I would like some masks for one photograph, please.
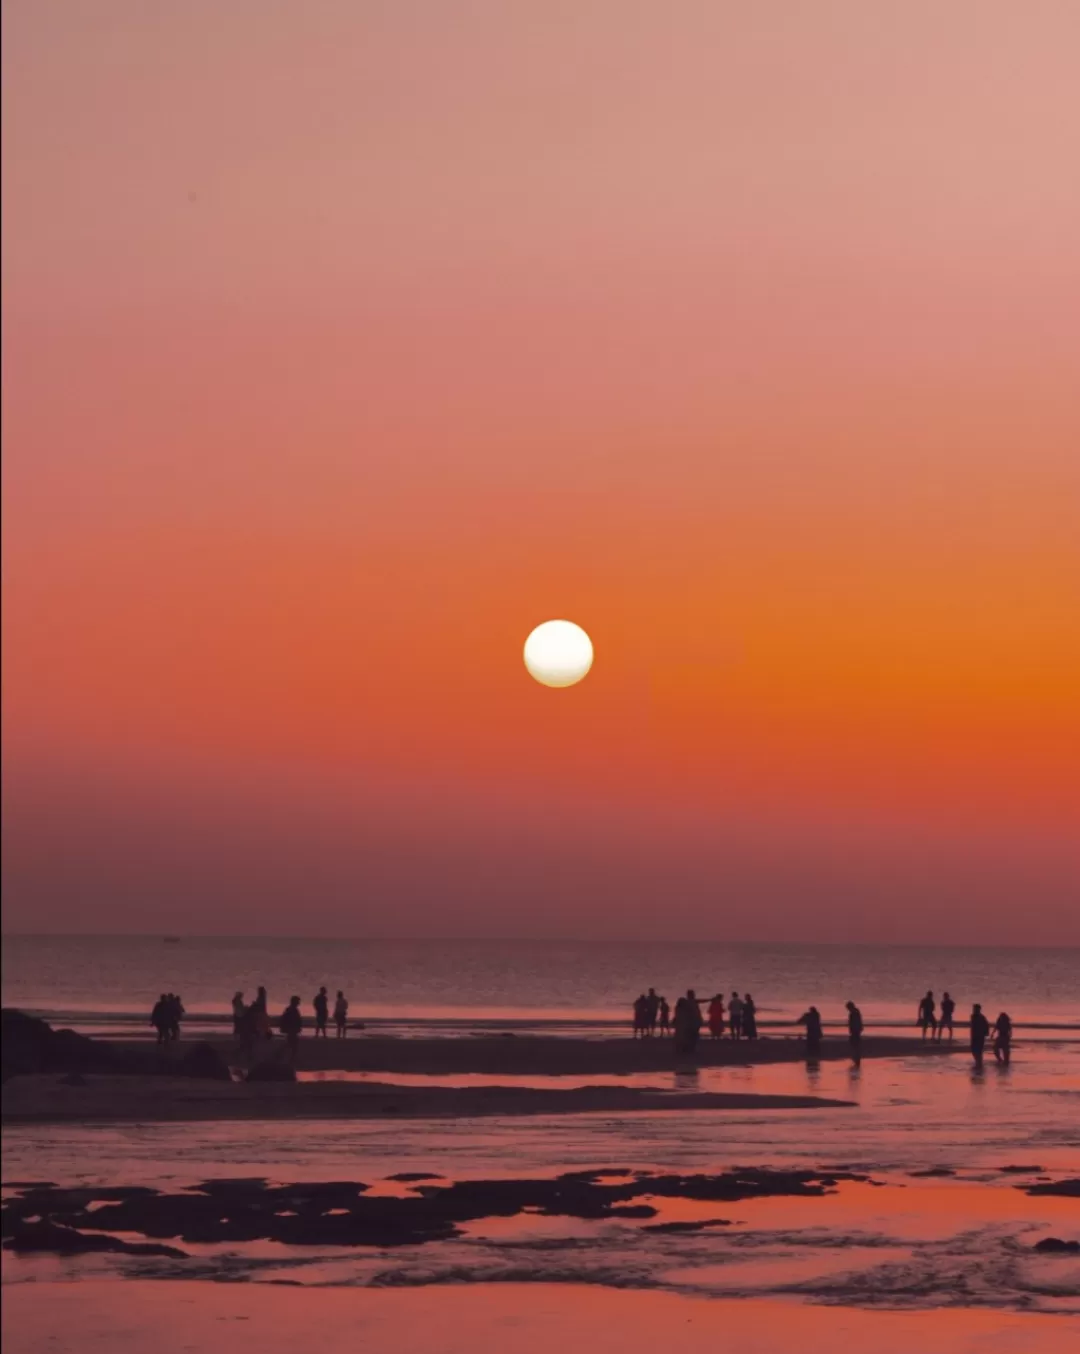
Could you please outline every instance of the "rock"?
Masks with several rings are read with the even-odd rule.
[[[66,1075],[60,1079],[60,1084],[64,1085],[77,1087],[87,1085],[86,1078],[80,1073],[74,1072]]]
[[[44,1220],[33,1223],[21,1223],[3,1246],[17,1253],[33,1253],[48,1252],[68,1255],[103,1252],[170,1258],[187,1258],[187,1253],[175,1247],[151,1243],[133,1243],[100,1233],[84,1234],[73,1228]]]
[[[1080,1198],[1080,1178],[1070,1178],[1065,1180],[1031,1184],[1026,1186],[1018,1186],[1030,1195],[1035,1196],[1051,1196]]]
[[[387,1181],[405,1183],[443,1179],[443,1177],[433,1173],[419,1172],[400,1172],[386,1177]]]
[[[1043,1172],[1044,1168],[1040,1165],[1009,1164],[999,1168],[1001,1173],[1018,1174],[1026,1174],[1037,1175]]]
[[[956,1170],[946,1167],[933,1167],[927,1169],[910,1172],[909,1174],[911,1178],[928,1178],[951,1177],[956,1176]]]
[[[247,1073],[246,1082],[296,1082],[296,1071],[290,1064],[280,1061],[257,1062]]]
[[[231,1081],[232,1077],[228,1066],[218,1051],[208,1043],[201,1042],[186,1050],[182,1058],[175,1064],[169,1064],[165,1069],[169,1074],[201,1079],[209,1079],[221,1081]]]
[[[268,1189],[267,1177],[218,1177],[193,1186],[194,1191],[209,1195],[233,1195],[240,1191],[246,1191],[257,1194]]]
[[[1041,1240],[1035,1244],[1034,1248],[1037,1252],[1046,1253],[1080,1253],[1080,1241],[1074,1240],[1064,1240],[1054,1237],[1049,1237]]]
[[[123,1070],[113,1048],[67,1029],[55,1031],[44,1021],[11,1008],[5,1008],[0,1013],[0,1045],[2,1049],[2,1079],[6,1081],[15,1075],[54,1072],[78,1073]]]
[[[554,1178],[467,1180],[444,1184],[420,1184],[406,1196],[373,1194],[359,1181],[329,1181],[271,1185],[262,1177],[207,1180],[193,1189],[164,1194],[145,1187],[31,1188],[3,1202],[0,1223],[16,1249],[61,1251],[123,1248],[125,1253],[174,1254],[168,1250],[137,1251],[114,1236],[96,1239],[100,1233],[136,1234],[159,1241],[177,1239],[190,1243],[239,1243],[259,1240],[299,1246],[392,1246],[417,1244],[459,1236],[462,1224],[524,1213],[584,1219],[642,1219],[656,1217],[657,1209],[643,1198],[736,1199],[783,1195],[817,1197],[825,1194],[830,1181],[867,1178],[843,1173],[824,1176],[805,1171],[739,1169],[718,1176],[642,1174],[634,1179],[605,1179],[603,1172],[573,1172]],[[652,1223],[647,1230],[662,1232],[692,1231],[727,1224],[718,1217],[697,1223]]]
[[[670,1234],[689,1233],[717,1226],[732,1226],[730,1219],[717,1218],[698,1221],[679,1221],[645,1225],[641,1230],[649,1233]]]

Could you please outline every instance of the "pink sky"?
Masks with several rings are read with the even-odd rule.
[[[625,4],[196,0],[12,0],[4,5],[4,924],[12,929],[391,934],[654,934],[707,936],[1080,943],[1080,191],[1076,73],[1080,12],[1072,3]],[[591,631],[598,659],[581,688],[542,691],[523,672],[520,647],[533,624],[565,614]]]

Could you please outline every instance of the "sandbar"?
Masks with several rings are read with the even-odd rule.
[[[4,1123],[117,1121],[128,1122],[374,1118],[464,1118],[656,1111],[808,1110],[847,1107],[851,1102],[804,1095],[761,1095],[745,1093],[690,1093],[615,1086],[588,1086],[562,1090],[511,1086],[398,1086],[375,1082],[239,1083],[164,1076],[92,1075],[74,1079],[49,1073],[14,1077],[4,1086],[2,1119]]]
[[[724,1067],[807,1061],[805,1042],[794,1038],[764,1038],[753,1041],[702,1040],[692,1055],[677,1055],[671,1039],[598,1038],[491,1034],[444,1037],[400,1037],[360,1034],[343,1039],[316,1039],[307,1031],[299,1042],[298,1070],[377,1072],[435,1076],[469,1074],[576,1076],[685,1071],[697,1067]],[[904,1036],[863,1037],[862,1060],[890,1057],[943,1056],[958,1052],[971,1057],[965,1042],[937,1043]],[[136,1062],[150,1071],[161,1056],[177,1058],[196,1041],[210,1043],[230,1062],[237,1058],[235,1041],[222,1037],[199,1039],[192,1035],[161,1052],[145,1040],[94,1041],[115,1048],[127,1063]],[[846,1038],[826,1038],[816,1056],[818,1061],[849,1060],[851,1055]],[[279,1036],[269,1042],[269,1049],[283,1045]]]

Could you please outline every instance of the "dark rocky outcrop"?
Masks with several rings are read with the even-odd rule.
[[[67,1029],[53,1030],[47,1022],[12,1008],[4,1008],[0,1013],[0,1060],[2,1064],[2,1079],[5,1083],[14,1075],[56,1072],[76,1074],[119,1070],[117,1055],[111,1047]]]
[[[203,1041],[187,1049],[171,1071],[176,1075],[194,1078],[227,1081],[232,1079],[229,1067],[216,1048]]]
[[[1049,1237],[1041,1240],[1035,1244],[1034,1250],[1043,1253],[1080,1253],[1080,1241],[1074,1240],[1065,1240],[1055,1237]]]
[[[1080,1178],[1070,1178],[1062,1180],[1039,1183],[1016,1187],[1024,1189],[1027,1194],[1034,1196],[1050,1196],[1080,1198]]]
[[[147,1041],[145,1049],[119,1049],[107,1042],[85,1036],[68,1029],[55,1030],[45,1021],[11,1008],[2,1010],[2,1077],[4,1082],[17,1075],[64,1073],[64,1085],[80,1087],[86,1074],[166,1075],[227,1081],[231,1079],[229,1068],[217,1050],[207,1043],[198,1043],[180,1053],[176,1049],[164,1050]]]

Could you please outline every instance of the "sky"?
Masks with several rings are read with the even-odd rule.
[[[11,931],[432,936],[639,937],[1080,944],[1080,163],[1079,10],[1072,0],[735,4],[720,0],[229,0],[5,0],[3,8],[3,433],[4,926]],[[527,676],[520,651],[532,626],[556,616],[586,627],[597,659],[580,687],[550,691]]]

